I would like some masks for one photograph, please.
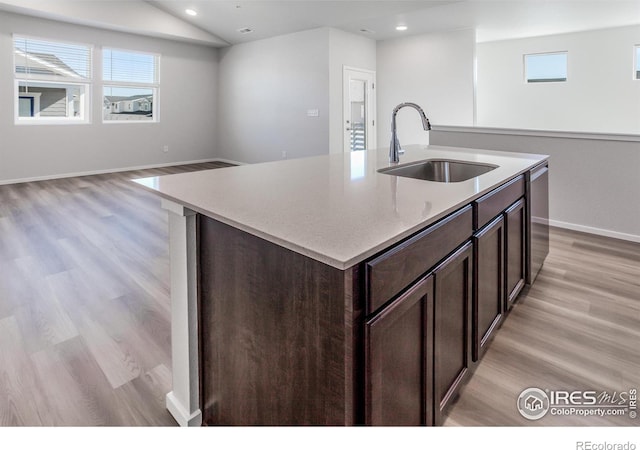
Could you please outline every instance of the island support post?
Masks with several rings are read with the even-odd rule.
[[[162,199],[162,207],[168,211],[169,223],[169,232],[171,311],[172,380],[172,391],[166,395],[166,407],[180,426],[200,426],[202,422],[202,413],[200,409],[199,386],[198,332],[197,289],[197,270],[198,266],[196,232],[197,216],[195,212],[174,202]]]

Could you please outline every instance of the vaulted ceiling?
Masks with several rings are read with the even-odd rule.
[[[470,28],[475,29],[480,42],[640,24],[640,0],[440,0],[198,0],[0,0],[0,9],[26,14],[129,32],[190,41],[216,46],[225,46],[323,26],[333,27],[379,40],[415,34]],[[185,14],[187,8],[197,12],[196,17]],[[396,25],[406,25],[407,31],[396,31]]]
[[[209,0],[152,0],[151,3],[212,33],[233,44],[321,26],[329,26],[364,35],[377,40],[387,39],[405,35],[468,28],[477,29],[478,42],[580,31],[588,29],[622,26],[640,23],[640,1],[607,0],[591,1],[578,0],[560,1],[523,0],[497,1],[486,0],[452,1],[415,0],[411,1],[360,0],[352,1],[311,0],[276,1]],[[198,15],[194,17],[185,14],[187,7],[197,11]],[[409,28],[403,32],[396,31],[395,27],[402,23]],[[250,27],[252,33],[242,34],[237,30]]]

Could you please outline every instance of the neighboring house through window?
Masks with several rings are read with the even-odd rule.
[[[159,84],[159,55],[107,48],[102,50],[103,64],[103,119],[104,123],[115,122],[158,122],[157,112]]]
[[[49,123],[72,122],[88,122],[89,88],[91,80],[91,68],[92,48],[87,45],[76,44],[25,37],[15,35],[14,40],[15,112],[16,123]]]

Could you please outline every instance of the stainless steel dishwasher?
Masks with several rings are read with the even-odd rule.
[[[530,254],[530,265],[527,280],[528,284],[533,283],[541,268],[549,252],[549,197],[548,176],[549,172],[548,161],[530,170],[530,212],[531,224],[529,248]]]

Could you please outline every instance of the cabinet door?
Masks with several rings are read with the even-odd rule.
[[[472,268],[472,245],[469,241],[434,270],[435,295],[434,296],[434,397],[435,401],[434,418],[436,425],[442,424],[446,410],[463,384],[470,375],[471,355],[471,302]]]
[[[525,251],[526,225],[525,206],[524,199],[520,199],[505,211],[506,251],[505,276],[506,280],[507,308],[510,309],[525,283]]]
[[[504,308],[504,240],[504,219],[500,216],[485,227],[474,236],[474,250],[475,254],[474,263],[475,286],[473,314],[473,355],[474,361],[478,361],[486,349],[489,341],[502,321]]]
[[[372,425],[432,425],[432,364],[433,280],[431,276],[427,276],[417,283],[404,294],[366,324],[365,331],[367,344],[365,361],[366,367],[366,423]]]

